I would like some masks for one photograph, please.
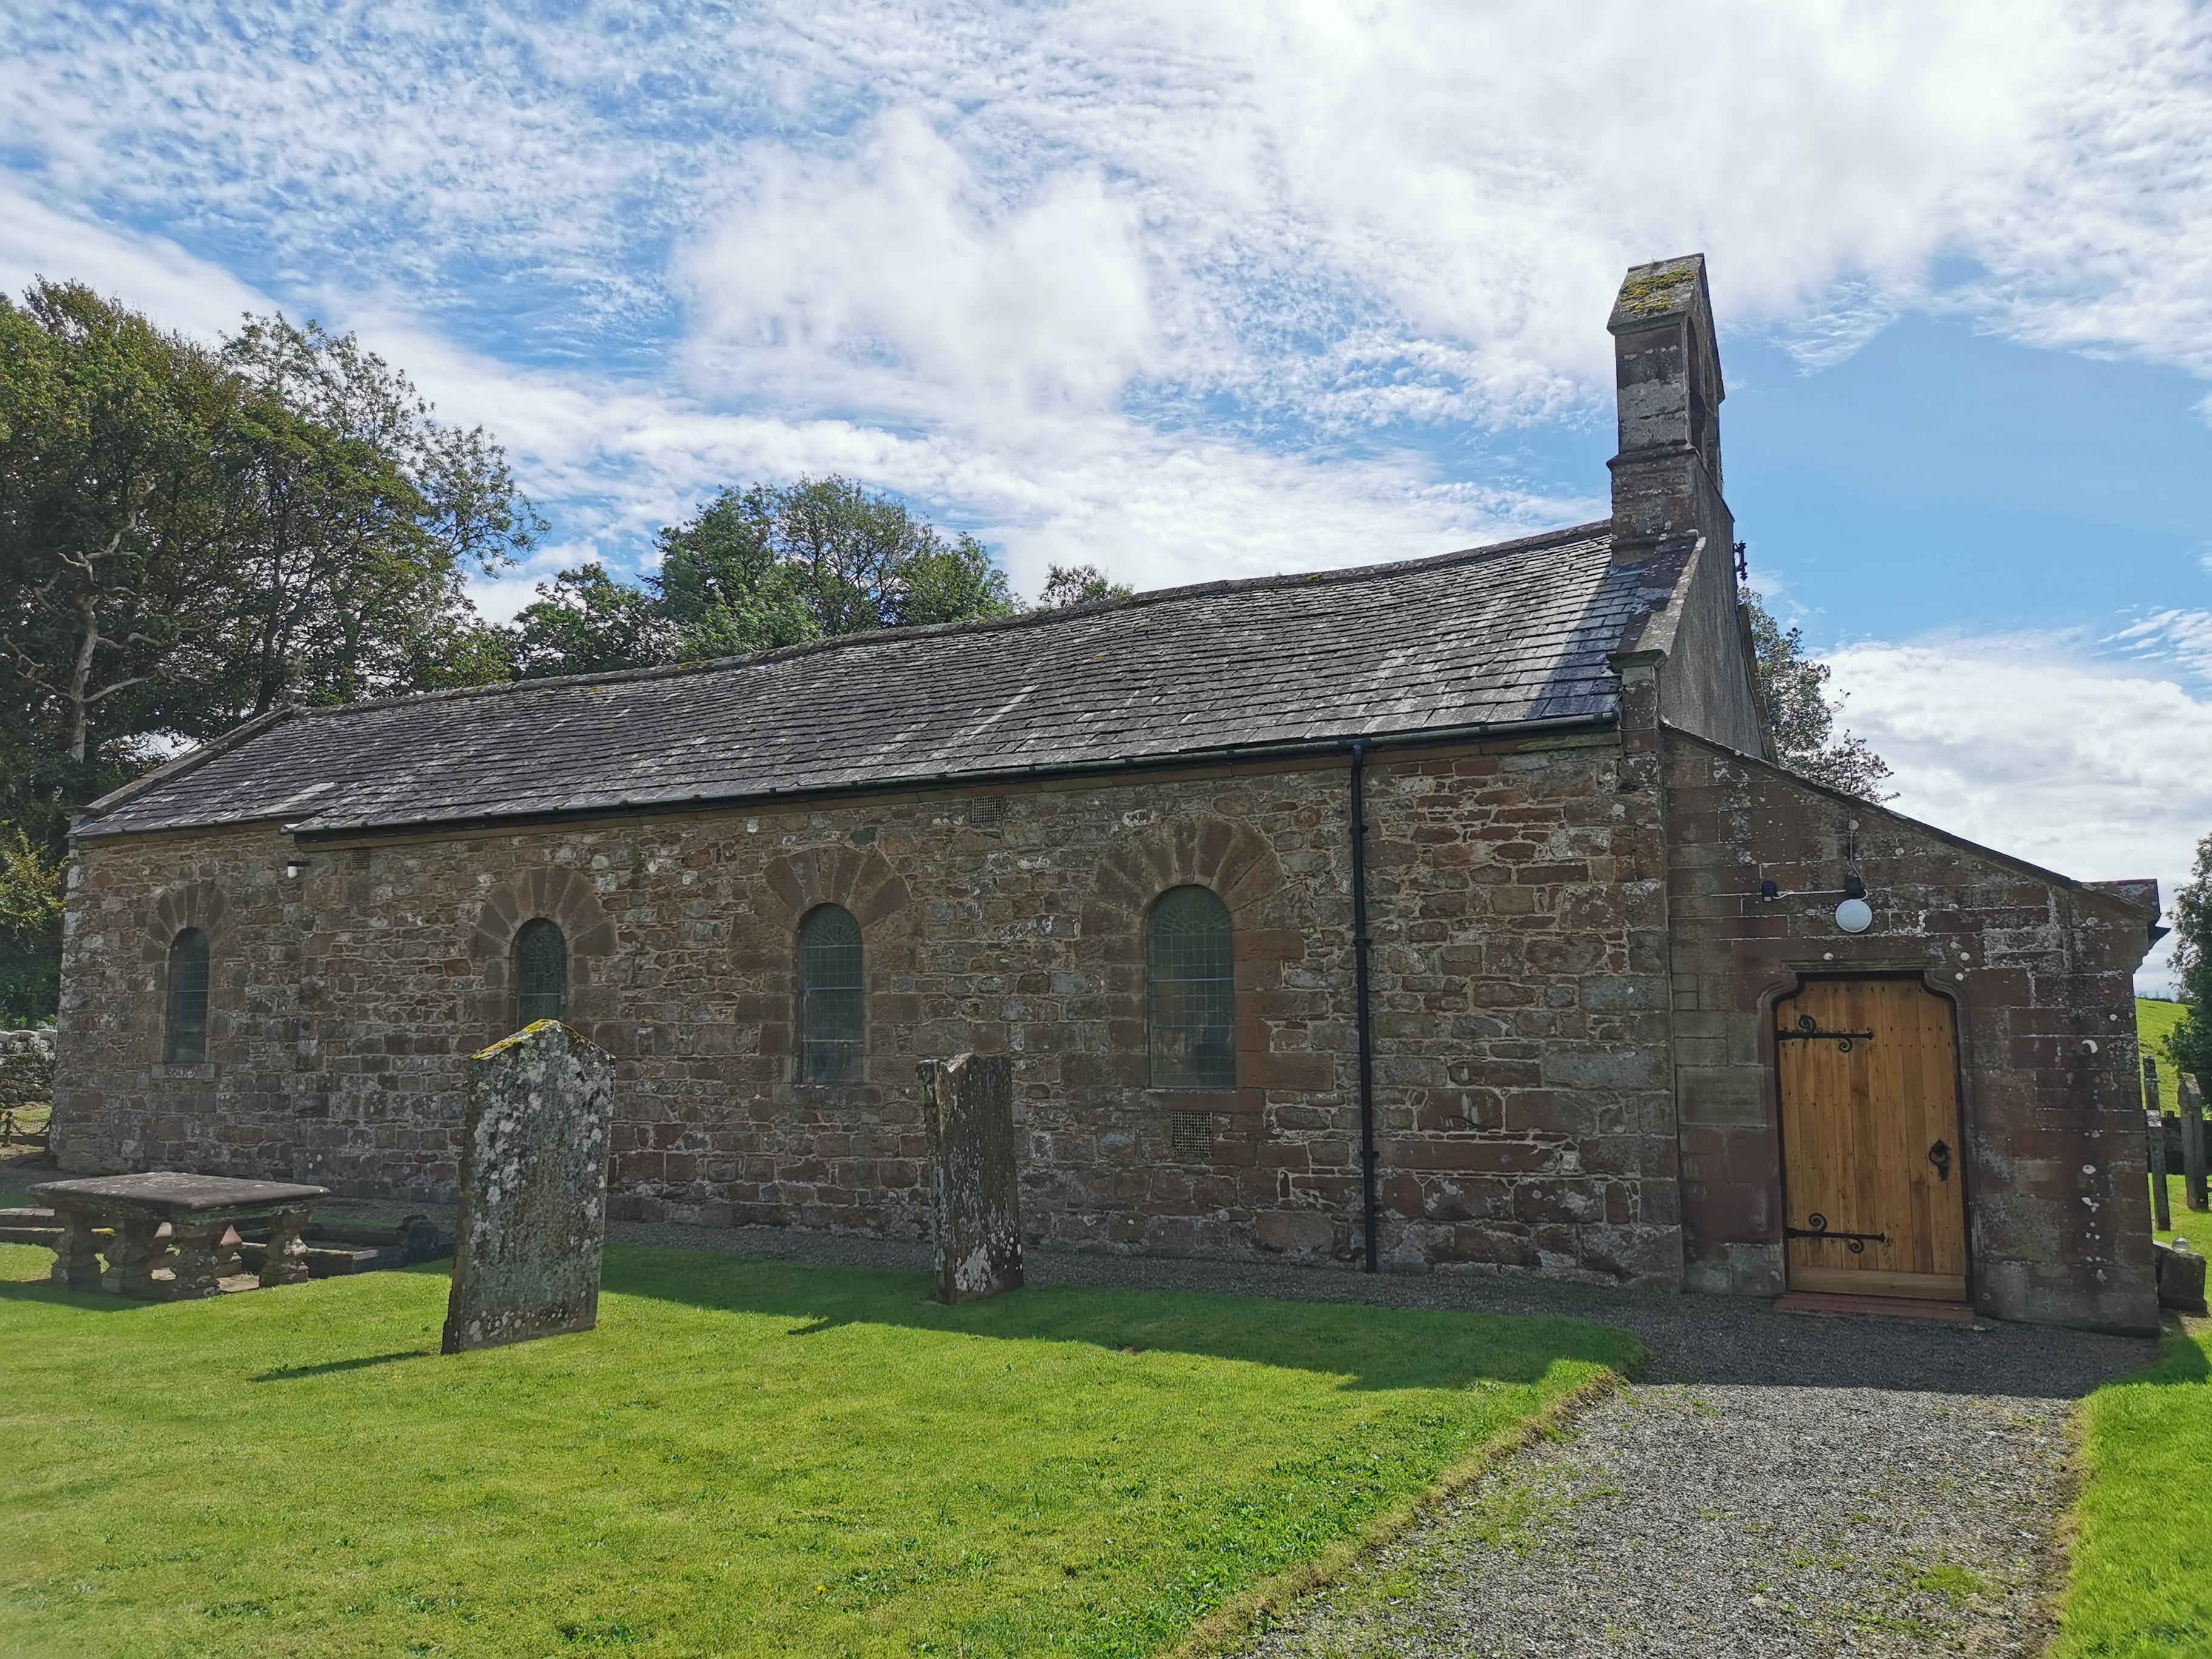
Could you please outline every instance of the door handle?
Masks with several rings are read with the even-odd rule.
[[[1929,1148],[1926,1157],[1937,1171],[1940,1179],[1946,1181],[1949,1180],[1952,1151],[1945,1142],[1940,1139]]]

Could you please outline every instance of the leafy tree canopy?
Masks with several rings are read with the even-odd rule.
[[[2197,843],[2191,880],[2176,894],[2173,903],[2175,945],[2172,957],[2182,1000],[2189,1009],[2167,1039],[2167,1048],[2182,1072],[2197,1078],[2201,1087],[2212,1085],[2212,834]]]
[[[1097,565],[1086,564],[1067,567],[1051,563],[1037,608],[1041,610],[1059,609],[1087,603],[1131,598],[1134,590],[1126,585],[1114,583]]]
[[[780,487],[759,483],[725,489],[687,521],[659,532],[659,570],[644,587],[620,582],[595,564],[561,573],[517,618],[511,636],[514,672],[522,677],[599,672],[733,656],[886,628],[976,620],[1013,614],[1017,608],[1004,576],[974,537],[948,538],[897,501],[835,476]]]
[[[688,522],[660,532],[659,590],[685,660],[733,654],[886,628],[975,620],[1012,614],[1016,610],[1005,578],[980,543],[968,534],[949,538],[898,501],[840,476],[780,486],[759,484],[725,490]]]
[[[524,678],[610,672],[653,665],[671,659],[677,634],[652,594],[615,580],[596,563],[560,572],[552,583],[538,585],[538,599],[519,613],[511,631],[511,661],[513,676]]]
[[[1799,628],[1782,629],[1755,592],[1747,589],[1741,596],[1750,616],[1759,688],[1779,764],[1814,781],[1877,804],[1893,797],[1883,787],[1892,775],[1890,767],[1861,738],[1847,731],[1838,736],[1835,728],[1841,702],[1832,703],[1826,688],[1831,672],[1827,665],[1805,656]]]
[[[507,636],[480,623],[462,591],[468,573],[495,568],[532,544],[540,526],[489,436],[440,424],[404,376],[347,337],[276,317],[246,319],[239,334],[211,348],[169,331],[82,284],[39,281],[19,304],[0,295],[0,902],[10,906],[59,866],[70,811],[124,781],[178,738],[206,738],[286,699],[338,702],[507,676]],[[50,974],[56,940],[16,923],[12,908],[0,930],[0,988]]]

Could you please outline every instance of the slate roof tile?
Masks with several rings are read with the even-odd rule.
[[[539,681],[368,704],[293,709],[255,723],[96,804],[76,830],[82,838],[276,819],[308,836],[945,781],[987,780],[1367,736],[1399,738],[1477,725],[1613,716],[1619,688],[1605,659],[1650,597],[1610,561],[1607,526],[1598,525],[1408,563],[1200,586],[993,623],[887,631],[733,661],[629,674]]]

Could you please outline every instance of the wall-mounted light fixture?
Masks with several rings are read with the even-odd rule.
[[[1854,934],[1863,933],[1872,925],[1873,910],[1865,899],[1865,887],[1863,878],[1855,872],[1847,870],[1843,880],[1844,898],[1833,915],[1837,925],[1843,932]],[[1844,848],[1844,860],[1847,866],[1857,863],[1857,833],[1861,825],[1855,817],[1847,821]]]
[[[297,879],[303,876],[308,866],[307,860],[296,858],[287,861],[285,867],[285,875],[288,879]]]

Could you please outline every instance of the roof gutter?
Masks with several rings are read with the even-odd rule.
[[[1611,730],[1619,725],[1617,713],[1514,721],[1485,722],[1401,732],[1240,745],[1094,763],[1042,764],[989,771],[941,772],[855,784],[639,801],[623,800],[525,813],[430,817],[355,826],[313,827],[311,819],[279,826],[302,846],[443,834],[479,833],[593,820],[668,815],[947,790],[984,791],[1000,786],[1055,779],[1118,778],[1139,773],[1345,755],[1357,744],[1367,750]],[[158,833],[121,830],[109,834]]]

